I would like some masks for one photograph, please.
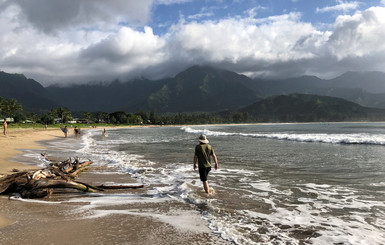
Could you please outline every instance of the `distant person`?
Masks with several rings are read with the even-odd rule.
[[[75,138],[78,138],[78,135],[80,134],[80,130],[79,127],[78,129],[76,125],[74,129]]]
[[[61,126],[61,129],[65,136],[65,138],[67,138],[68,128],[69,127],[65,126],[62,128]]]
[[[46,130],[48,126],[46,122],[45,127]]]
[[[106,129],[104,127],[103,132],[104,133],[102,133],[105,138],[106,134]]]
[[[210,193],[210,189],[208,183],[207,177],[209,172],[211,171],[211,165],[210,161],[212,156],[213,159],[215,163],[215,168],[217,171],[218,167],[218,162],[214,150],[212,146],[208,144],[209,142],[207,139],[206,135],[200,135],[199,140],[200,144],[195,147],[194,162],[194,170],[198,169],[196,163],[198,162],[199,173],[200,175],[200,179],[203,183],[204,191],[208,194]]]
[[[7,123],[6,118],[4,118],[3,127],[3,133],[5,137],[7,133]]]

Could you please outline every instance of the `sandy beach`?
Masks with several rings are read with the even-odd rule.
[[[63,138],[63,133],[58,129],[8,129],[8,133],[7,136],[1,135],[0,140],[0,174],[4,174],[9,173],[15,168],[21,170],[26,168],[31,168],[30,166],[26,166],[20,163],[11,160],[15,155],[20,154],[22,149],[44,149],[44,146],[38,144],[35,142],[57,138]]]
[[[200,213],[186,204],[153,203],[140,204],[130,203],[123,203],[117,206],[118,213],[100,217],[84,218],[82,212],[78,213],[82,208],[81,204],[69,201],[70,198],[83,198],[84,194],[77,191],[57,190],[53,196],[36,200],[27,200],[21,201],[9,200],[7,195],[0,196],[0,244],[19,244],[23,243],[34,244],[168,244],[232,244],[210,230],[206,221],[202,219]],[[61,143],[64,137],[60,129],[10,129],[6,137],[2,135],[0,139],[0,175],[10,174],[14,168],[21,170],[37,168],[37,163],[33,163],[29,166],[15,161],[18,155],[22,154],[25,150],[34,149],[37,154],[41,150],[55,152],[48,142],[53,141],[56,145]],[[127,174],[112,176],[108,174],[104,175],[94,175],[91,170],[81,174],[79,181],[98,184],[114,179],[115,182],[136,182]],[[72,131],[64,142],[75,141]],[[137,212],[143,208],[154,212]],[[129,193],[134,194],[144,191],[139,189]]]
[[[29,128],[25,129],[8,129],[7,136],[1,135],[0,140],[0,177],[7,174],[11,173],[14,168],[20,170],[38,168],[32,165],[28,166],[12,160],[13,157],[21,153],[21,150],[26,149],[45,149],[42,145],[37,144],[38,141],[48,140],[53,138],[64,137],[60,130],[56,129],[34,129]],[[2,216],[0,212],[0,227],[12,224],[12,220]]]

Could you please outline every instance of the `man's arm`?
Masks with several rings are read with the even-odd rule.
[[[194,155],[193,166],[193,167],[195,171],[197,167],[196,164],[198,159],[197,155]]]
[[[218,165],[217,157],[216,156],[214,152],[212,156],[215,163],[215,169],[217,170],[219,166]]]

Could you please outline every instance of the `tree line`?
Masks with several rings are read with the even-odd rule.
[[[204,124],[227,123],[236,123],[247,122],[250,117],[247,113],[236,112],[223,114],[211,113],[168,113],[160,114],[155,109],[149,112],[144,111],[140,111],[136,113],[128,113],[124,111],[118,111],[111,113],[99,111],[101,112],[71,112],[68,108],[62,107],[54,108],[47,112],[37,113],[25,112],[21,103],[17,102],[17,100],[12,98],[8,100],[0,97],[0,118],[13,118],[15,123],[25,122],[27,120],[38,123],[46,124],[65,123],[69,123],[74,121],[84,123],[102,123],[118,125],[122,124],[125,125],[162,125],[185,124]]]

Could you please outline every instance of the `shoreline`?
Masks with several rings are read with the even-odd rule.
[[[12,129],[7,131],[7,136],[1,135],[0,140],[0,144],[2,147],[0,150],[0,176],[5,175],[11,173],[14,168],[21,170],[29,168],[38,168],[31,165],[27,165],[11,160],[16,156],[21,154],[23,150],[30,149],[35,150],[42,149],[46,149],[45,145],[39,144],[40,141],[49,140],[57,138],[64,138],[63,133],[58,129],[38,129],[28,128],[24,129],[18,128],[16,129]],[[71,138],[72,133],[68,134]]]
[[[82,202],[67,202],[72,198],[92,198],[87,195],[69,190],[63,190],[44,200],[28,200],[20,201],[10,200],[5,196],[0,196],[0,239],[9,244],[18,244],[27,242],[31,244],[40,244],[41,240],[53,244],[66,244],[70,241],[81,243],[106,244],[110,242],[114,244],[169,244],[186,243],[233,244],[210,231],[207,221],[203,220],[198,210],[192,209],[189,204],[176,202],[171,204],[167,202],[161,203],[154,202],[144,203],[127,202],[114,206],[115,211],[109,215],[97,217],[82,216],[82,212],[74,216],[74,211],[82,210]],[[7,145],[5,149],[0,149],[0,174],[9,174],[14,167],[20,170],[38,168],[38,161],[35,165],[27,165],[13,160],[22,155],[24,151],[33,150],[37,153],[41,150],[45,150],[54,157],[59,157],[54,153],[62,151],[55,148],[60,144],[73,144],[74,140],[73,129],[69,132],[67,141],[60,129],[14,129],[8,131],[7,137],[0,136],[0,145]],[[95,174],[92,168],[79,176],[79,180],[88,183],[101,183],[110,181],[126,183],[137,181],[128,174]],[[114,193],[119,196],[141,194],[147,190],[138,189],[122,195],[118,191],[110,193],[114,198]],[[73,152],[72,148],[67,150],[64,155]],[[88,128],[81,128],[81,130],[88,130]],[[99,172],[104,170],[95,168]],[[65,234],[71,234],[70,238]],[[117,129],[123,127],[113,127]]]
[[[0,140],[0,145],[2,146],[0,150],[0,177],[5,176],[12,173],[13,169],[23,170],[28,169],[38,169],[38,167],[33,165],[28,165],[12,160],[15,157],[21,154],[23,150],[30,149],[38,150],[39,149],[46,149],[43,145],[39,144],[40,141],[53,139],[63,137],[63,135],[60,130],[54,129],[48,129],[19,128],[15,129],[9,129],[7,132],[7,136],[1,135]],[[0,213],[0,228],[10,225],[15,222],[12,220]]]

